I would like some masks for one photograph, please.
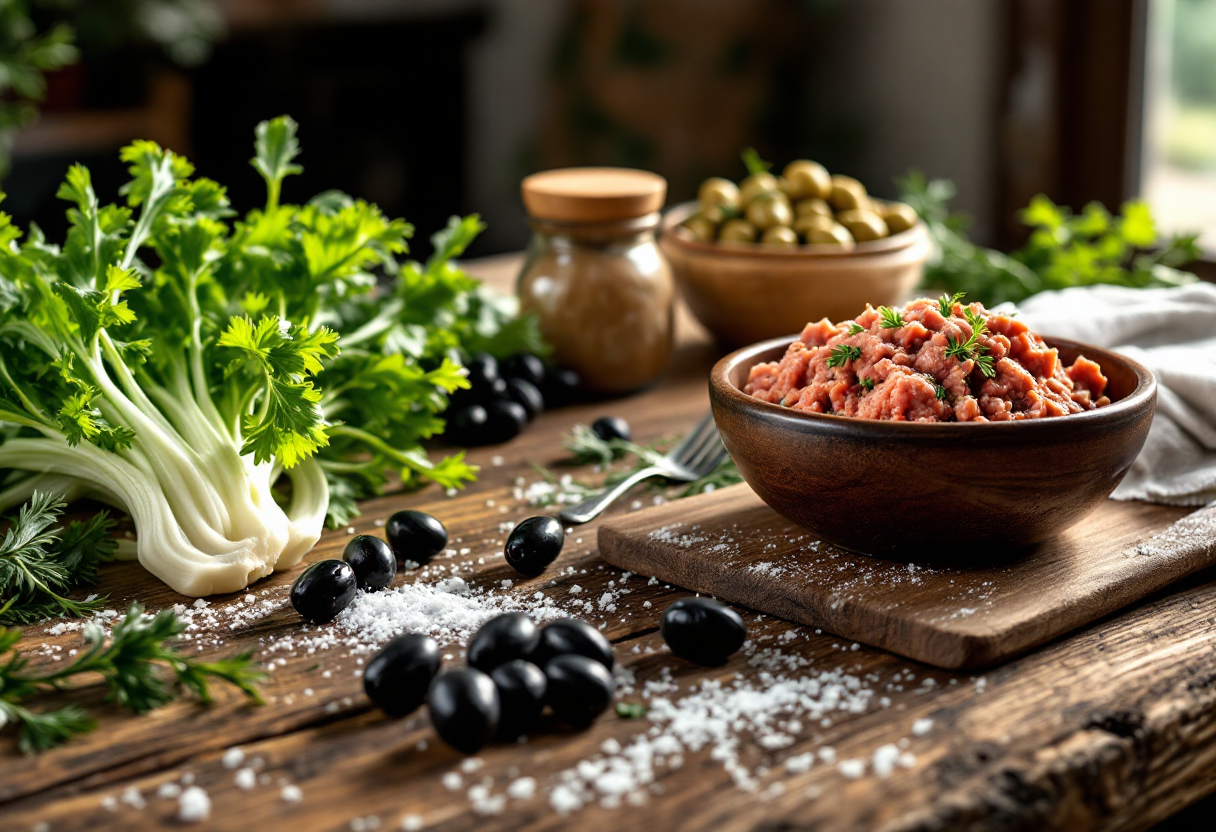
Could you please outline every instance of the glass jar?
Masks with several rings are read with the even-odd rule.
[[[517,285],[522,310],[537,315],[542,334],[553,348],[553,361],[578,372],[586,389],[605,393],[623,393],[642,388],[657,379],[667,367],[672,349],[674,285],[670,267],[654,240],[667,183],[658,175],[621,169],[587,168],[546,172],[526,179],[523,188],[534,234]]]

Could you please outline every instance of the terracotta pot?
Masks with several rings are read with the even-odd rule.
[[[778,360],[793,339],[789,336],[738,350],[717,363],[710,376],[711,405],[724,443],[748,484],[776,511],[837,546],[873,555],[982,559],[994,552],[1032,545],[1064,531],[1102,503],[1121,481],[1144,445],[1155,408],[1156,386],[1152,374],[1139,363],[1105,350],[1061,339],[1046,338],[1068,365],[1080,354],[1097,362],[1108,379],[1109,405],[1075,415],[1010,422],[966,423],[925,423],[873,420],[794,411],[747,396],[741,390],[754,364]]]
[[[696,209],[693,202],[672,208],[664,218],[660,241],[687,304],[698,319],[720,341],[733,347],[800,331],[806,323],[826,317],[834,321],[855,317],[867,304],[901,306],[918,285],[932,248],[927,231],[922,224],[890,237],[844,249],[838,246],[805,245],[789,250],[756,245],[698,241],[678,225]]]

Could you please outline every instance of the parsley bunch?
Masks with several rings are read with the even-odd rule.
[[[19,630],[0,627],[0,727],[16,726],[20,751],[31,754],[53,748],[77,735],[92,730],[96,725],[84,708],[73,704],[49,711],[31,711],[26,704],[64,688],[66,682],[86,674],[99,676],[107,691],[106,699],[139,714],[172,702],[179,687],[204,702],[211,702],[210,684],[213,679],[231,684],[256,703],[263,702],[256,686],[265,675],[253,666],[252,651],[214,662],[203,662],[183,654],[173,643],[186,626],[170,609],[146,617],[140,604],[133,604],[112,630],[108,644],[102,627],[96,622],[87,623],[84,630],[85,649],[70,664],[42,672],[30,668],[27,658],[17,649],[23,634]]]
[[[266,183],[266,203],[240,216],[229,203],[223,185],[196,175],[189,161],[149,141],[137,141],[120,152],[131,173],[118,203],[103,204],[85,167],[74,165],[58,193],[68,208],[69,230],[62,244],[50,243],[35,226],[25,235],[0,213],[0,468],[10,471],[0,492],[0,509],[27,501],[48,475],[63,496],[93,497],[128,512],[135,522],[140,563],[178,591],[191,596],[237,591],[268,573],[291,567],[316,543],[325,522],[346,522],[359,498],[377,492],[391,479],[459,486],[475,475],[459,454],[434,462],[420,444],[442,430],[448,393],[468,385],[458,359],[468,350],[540,349],[535,325],[490,300],[452,261],[482,228],[476,217],[457,219],[435,238],[436,252],[425,264],[402,262],[414,229],[364,201],[327,191],[300,205],[281,202],[283,180],[300,172],[296,124],[283,117],[257,125],[252,166]]]

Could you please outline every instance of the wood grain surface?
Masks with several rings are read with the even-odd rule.
[[[360,690],[360,659],[343,651],[271,650],[303,632],[299,618],[281,602],[297,571],[274,576],[251,589],[275,610],[235,629],[217,627],[193,633],[205,657],[250,648],[274,667],[261,708],[223,690],[212,708],[179,702],[140,718],[105,704],[96,689],[72,695],[97,707],[100,729],[65,748],[34,758],[19,757],[6,733],[0,748],[0,830],[51,832],[174,829],[333,831],[402,828],[402,818],[417,816],[427,830],[778,830],[1141,830],[1216,789],[1216,576],[1209,570],[980,676],[943,671],[744,610],[753,642],[773,644],[821,671],[841,668],[882,688],[888,704],[808,728],[788,747],[773,751],[746,744],[739,752],[746,765],[767,768],[754,792],[737,788],[708,750],[690,754],[681,767],[661,769],[645,802],[614,809],[593,805],[566,817],[555,812],[544,795],[563,771],[598,752],[607,739],[625,744],[649,725],[609,714],[582,734],[545,730],[521,745],[491,746],[478,756],[484,764],[457,792],[444,787],[445,776],[460,769],[461,759],[433,737],[424,710],[405,720],[389,721],[372,711]],[[639,440],[647,442],[687,430],[708,406],[704,378],[715,352],[684,322],[683,346],[669,375],[658,387],[627,399],[551,412],[510,445],[473,451],[481,481],[452,499],[434,489],[371,500],[354,526],[358,532],[381,533],[374,521],[405,505],[432,512],[448,523],[458,553],[439,562],[470,564],[463,574],[478,582],[516,581],[512,591],[567,596],[576,581],[592,599],[622,577],[596,553],[596,523],[575,531],[555,569],[535,579],[522,579],[494,555],[501,547],[500,523],[537,513],[512,495],[516,479],[537,480],[530,463],[550,465],[560,458],[559,437],[573,425],[610,411],[629,419]],[[744,653],[712,671],[695,667],[665,653],[656,625],[662,608],[686,591],[631,577],[631,592],[612,615],[597,615],[638,687],[668,677],[678,696],[709,681],[757,675]],[[913,720],[933,719],[933,731],[909,741],[916,763],[885,778],[847,779],[829,765],[790,774],[783,760],[831,744],[841,758],[866,756],[880,745],[908,737]],[[117,607],[136,597],[154,609],[183,601],[132,564],[106,568],[102,587]],[[467,795],[470,782],[491,777],[496,789],[526,773],[543,787],[533,800],[513,800],[500,815],[478,815]],[[190,779],[211,796],[211,817],[193,828],[177,820],[178,801],[156,797],[158,786]],[[79,646],[79,634],[28,629],[42,663]],[[242,790],[221,757],[236,745],[260,772],[257,787]],[[307,561],[336,556],[350,536],[343,530],[327,533]],[[506,259],[477,268],[505,284],[517,261]],[[1157,528],[1177,513],[1142,506],[1144,529]],[[281,799],[284,784],[301,790],[298,803]],[[212,598],[214,607],[229,609],[243,598]],[[604,522],[629,513],[622,504]]]
[[[994,560],[972,549],[934,561],[904,562],[867,557],[828,545],[771,510],[745,483],[610,520],[599,528],[599,553],[612,565],[781,617],[943,668],[978,668],[998,663],[1117,610],[1216,562],[1216,540],[1197,537],[1156,549],[1151,539],[1192,511],[1111,500],[1066,533],[1017,555]],[[1210,507],[1187,523],[1199,525],[1216,511]]]

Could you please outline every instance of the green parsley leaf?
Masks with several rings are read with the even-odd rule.
[[[841,344],[832,348],[831,353],[825,365],[830,368],[843,366],[846,362],[860,358],[861,354],[861,348],[851,345],[845,345]]]
[[[902,317],[902,314],[886,306],[881,306],[877,309],[881,317],[881,328],[888,329],[898,328],[904,326],[905,322]]]
[[[855,322],[850,322],[848,334],[851,335],[855,335],[864,331],[866,329]]]

